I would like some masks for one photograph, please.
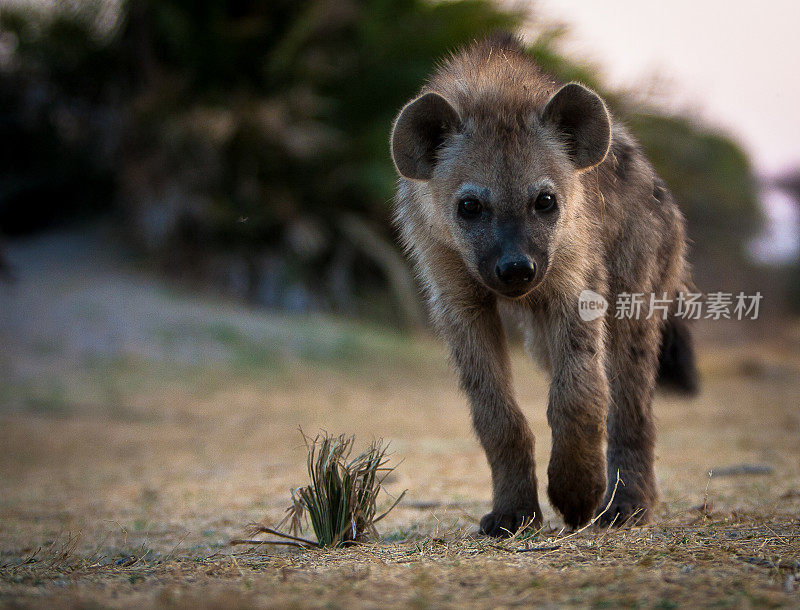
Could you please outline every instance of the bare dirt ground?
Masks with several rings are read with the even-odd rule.
[[[489,469],[470,429],[467,409],[437,341],[326,319],[278,316],[209,297],[189,296],[108,255],[104,240],[72,233],[11,245],[8,253],[18,281],[0,287],[0,603],[8,606],[365,607],[645,606],[800,607],[800,326],[787,324],[781,337],[720,342],[707,333],[700,346],[704,393],[692,402],[660,395],[656,404],[660,432],[657,468],[663,499],[654,524],[630,529],[563,531],[559,517],[545,507],[546,528],[533,539],[499,543],[476,535],[476,520],[490,508]],[[308,432],[355,433],[363,446],[375,436],[390,441],[397,469],[386,487],[392,495],[408,489],[405,499],[379,526],[382,539],[373,544],[335,551],[229,545],[254,521],[279,522],[293,488],[306,483],[305,451],[298,427]],[[550,435],[545,420],[546,379],[519,350],[514,357],[516,387],[537,437],[541,494],[545,488]]]

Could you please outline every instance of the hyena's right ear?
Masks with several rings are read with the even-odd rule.
[[[428,92],[408,103],[401,111],[394,125],[391,138],[391,151],[393,160],[399,174],[405,178],[419,180],[429,180],[432,176],[436,161],[436,154],[446,135],[459,127],[460,119],[456,111],[445,98],[435,92]]]

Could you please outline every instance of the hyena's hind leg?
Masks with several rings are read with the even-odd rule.
[[[652,404],[658,366],[662,320],[655,316],[649,319],[611,319],[609,325],[610,348],[608,355],[608,372],[611,394],[607,423],[608,435],[607,457],[608,489],[600,509],[602,513],[600,523],[622,525],[627,522],[642,523],[651,519],[658,493],[654,470],[654,448],[656,435]],[[611,505],[605,510],[612,498]]]

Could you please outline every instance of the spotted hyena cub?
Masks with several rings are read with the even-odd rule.
[[[690,393],[696,386],[694,359],[688,331],[672,311],[649,315],[649,296],[672,298],[690,283],[683,216],[633,138],[611,115],[600,96],[578,83],[557,84],[526,54],[518,41],[511,36],[479,42],[446,60],[397,118],[391,136],[392,157],[400,175],[395,218],[427,291],[435,324],[446,340],[471,406],[473,423],[492,470],[493,510],[481,519],[481,532],[497,536],[515,531],[524,521],[541,522],[534,462],[534,438],[513,394],[507,344],[499,309],[515,310],[524,321],[527,344],[551,374],[547,416],[554,437],[548,473],[548,497],[570,527],[587,523],[611,498],[618,472],[621,481],[602,523],[648,519],[658,496],[653,466],[655,432],[651,404],[657,379]],[[645,293],[641,314],[616,318],[613,308],[623,293]],[[580,315],[579,296],[589,289],[611,304],[604,316]]]

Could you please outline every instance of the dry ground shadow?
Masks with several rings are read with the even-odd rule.
[[[9,253],[19,281],[0,287],[0,600],[7,605],[231,607],[237,606],[508,606],[512,605],[800,607],[800,327],[789,327],[784,339],[721,344],[708,338],[700,344],[704,394],[690,402],[661,395],[656,404],[660,432],[657,469],[663,499],[655,524],[623,531],[592,529],[571,536],[546,506],[546,529],[530,540],[501,543],[475,536],[475,520],[489,509],[489,470],[469,427],[468,413],[438,342],[330,320],[277,316],[171,290],[121,261],[97,264],[97,242],[70,234],[41,243],[13,244]],[[379,543],[340,551],[232,547],[227,543],[253,521],[279,521],[288,502],[289,489],[305,482],[305,450],[297,427],[388,439],[400,465],[387,487],[394,495],[408,488],[406,499],[381,525]],[[515,383],[536,435],[541,490],[545,489],[549,439],[544,412],[546,380],[520,351],[514,353]]]

